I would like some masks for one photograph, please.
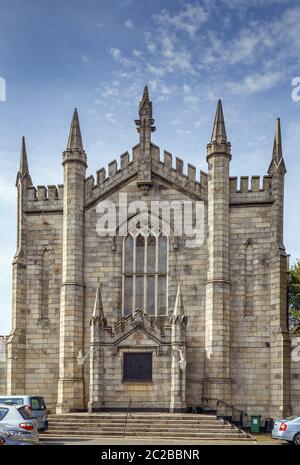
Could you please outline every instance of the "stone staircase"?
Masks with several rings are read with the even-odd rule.
[[[139,413],[133,412],[128,417],[126,432],[126,438],[146,438],[180,440],[239,441],[252,441],[251,436],[239,430],[228,423],[216,418],[216,416],[204,414],[183,414],[157,413]],[[71,414],[49,415],[49,427],[48,431],[42,434],[41,438],[89,438],[93,439],[98,438],[123,438],[126,413],[96,413],[92,414],[84,413],[69,413]]]

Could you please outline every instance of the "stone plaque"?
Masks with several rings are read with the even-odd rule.
[[[141,381],[152,382],[152,352],[132,352],[130,353],[124,353],[123,358],[123,381]]]

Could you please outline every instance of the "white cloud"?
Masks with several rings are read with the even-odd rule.
[[[241,82],[228,82],[228,88],[234,93],[240,94],[241,93],[255,93],[270,89],[280,81],[283,77],[282,72],[272,72],[268,73],[262,74],[257,73],[246,76]]]
[[[114,113],[110,112],[106,112],[108,113],[105,113],[105,115],[108,121],[114,124],[117,124],[118,122]]]
[[[188,106],[195,107],[198,103],[199,99],[198,96],[191,94],[184,96],[184,100],[185,104],[190,105]]]
[[[144,34],[144,37],[146,45],[147,50],[152,54],[155,53],[156,49],[156,45],[153,39],[152,38],[150,33],[146,31]]]
[[[184,6],[184,9],[174,14],[170,13],[170,11],[164,8],[158,15],[154,15],[154,19],[155,19],[157,23],[163,25],[164,27],[169,26],[174,28],[186,32],[192,39],[203,23],[207,21],[208,17],[208,14],[200,4],[198,3],[193,4],[189,3]]]
[[[161,77],[165,75],[165,71],[162,67],[152,66],[154,65],[147,64],[147,67],[150,72],[151,73],[157,76],[161,76]]]
[[[184,84],[182,89],[184,94],[189,94],[191,93],[191,89],[190,85]]]
[[[118,86],[114,85],[110,86],[105,84],[104,89],[102,92],[102,96],[104,97],[108,97],[117,96],[119,92]]]
[[[141,58],[143,55],[144,54],[140,51],[141,50],[133,49],[132,53],[134,57],[139,58]]]
[[[115,61],[118,61],[120,59],[121,55],[121,50],[117,48],[111,48],[110,51],[110,53]]]
[[[134,24],[132,20],[128,19],[129,20],[125,21],[125,26],[130,29],[134,29]]]
[[[131,60],[123,56],[121,50],[118,48],[111,48],[109,51],[109,52],[115,61],[126,67],[132,64]]]
[[[86,64],[87,63],[89,62],[89,58],[85,55],[82,55],[81,58],[82,62]]]
[[[176,131],[178,134],[185,135],[187,135],[191,134],[191,130],[187,129],[185,129],[177,128]]]

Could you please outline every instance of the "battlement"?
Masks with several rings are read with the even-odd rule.
[[[132,149],[132,158],[127,150],[120,157],[120,161],[114,160],[108,164],[108,170],[103,167],[96,172],[96,178],[91,174],[85,181],[85,194],[87,203],[92,202],[98,195],[102,194],[110,189],[115,185],[124,182],[137,174],[137,165],[140,154],[140,147],[138,143]],[[152,168],[161,176],[172,182],[176,182],[183,187],[194,192],[202,193],[206,192],[207,186],[207,173],[201,170],[198,180],[196,167],[187,163],[187,169],[184,173],[184,161],[176,156],[175,161],[175,166],[173,166],[173,155],[164,149],[162,161],[160,154],[160,148],[151,142],[151,148]]]
[[[188,163],[185,168],[183,159],[177,157],[173,157],[172,153],[164,149],[162,156],[161,156],[159,147],[151,143],[152,170],[155,174],[169,182],[193,194],[204,196],[207,195],[208,174],[201,170],[198,176],[196,167]]]
[[[85,193],[87,201],[93,198],[95,194],[96,194],[104,189],[105,190],[114,183],[117,183],[121,181],[125,178],[127,173],[134,164],[134,148],[133,151],[133,155],[131,160],[128,152],[123,153],[120,157],[120,167],[118,167],[118,163],[116,159],[112,161],[108,164],[108,171],[103,167],[96,171],[96,180],[92,174],[85,181]]]
[[[32,186],[27,189],[27,193],[28,205],[29,210],[34,210],[45,209],[45,210],[54,209],[52,210],[63,208],[63,192],[64,190],[63,185],[50,185],[46,186],[42,185]]]
[[[240,178],[236,177],[230,177],[230,192],[233,193],[261,192],[270,192],[272,184],[272,177],[267,175],[262,177],[262,180],[260,176],[254,176],[250,177],[246,176],[241,176]]]
[[[188,163],[186,172],[184,172],[184,162],[180,157],[175,157],[175,166],[173,166],[173,154],[164,149],[163,155],[163,159],[161,159],[159,147],[151,143],[151,156],[154,161],[158,162],[159,166],[163,171],[176,176],[177,180],[181,177],[185,180],[196,184],[200,186],[205,190],[207,186],[207,175],[204,171],[200,170],[200,175],[197,180],[197,172],[196,167]]]
[[[272,193],[272,176],[267,175],[262,177],[258,176],[254,176],[250,177],[246,176],[236,177],[230,177],[229,182],[230,192],[230,196],[231,202],[248,201],[260,201],[264,202],[270,200]]]

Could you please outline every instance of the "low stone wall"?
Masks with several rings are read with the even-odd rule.
[[[5,395],[6,393],[6,382],[7,362],[7,351],[6,340],[6,336],[0,336],[0,395]]]

